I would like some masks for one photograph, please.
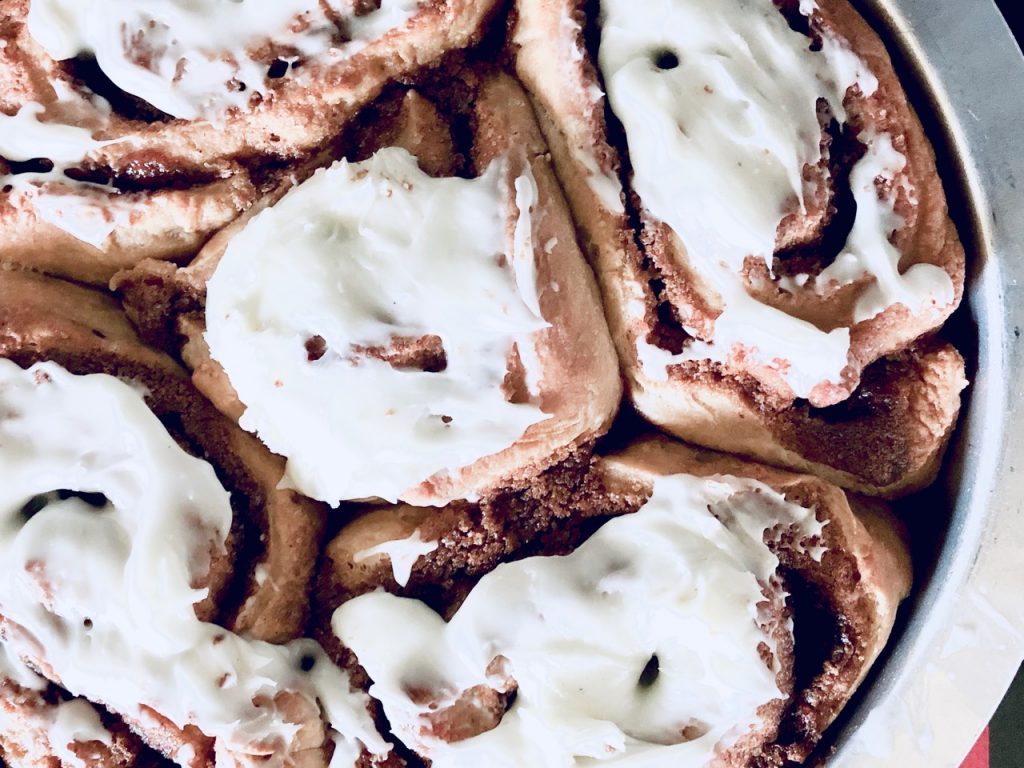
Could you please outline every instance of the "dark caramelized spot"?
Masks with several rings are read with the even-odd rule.
[[[306,340],[304,346],[307,353],[307,360],[310,362],[315,362],[319,360],[326,354],[327,348],[325,339],[322,336],[316,335]]]
[[[640,688],[646,689],[652,687],[656,682],[660,673],[660,663],[657,654],[652,654],[639,676],[637,684]]]
[[[109,502],[106,496],[99,492],[92,492],[74,491],[66,489],[60,489],[44,493],[37,494],[24,503],[19,511],[22,518],[29,520],[49,505],[55,502],[73,498],[77,498],[94,508],[101,509],[107,506]]]
[[[72,498],[77,498],[89,505],[97,509],[106,507],[109,502],[108,498],[102,492],[87,492],[62,489],[56,492],[59,499],[64,500]]]
[[[267,79],[279,79],[285,76],[289,69],[289,62],[279,58],[273,61],[270,65],[267,72]]]
[[[434,334],[421,337],[394,337],[389,347],[353,347],[353,352],[385,361],[397,370],[418,370],[429,373],[443,372],[447,366],[447,358],[441,338]]]
[[[677,54],[670,50],[666,49],[655,53],[653,59],[655,66],[660,70],[667,71],[679,67],[680,61]]]
[[[674,354],[681,354],[692,337],[683,327],[678,315],[678,309],[667,300],[659,300],[656,306],[657,322],[652,332],[653,338],[647,340],[651,343]],[[660,296],[663,292],[664,283],[660,280],[651,281],[653,290],[656,296]],[[657,283],[661,285],[662,290],[659,290]]]
[[[32,497],[26,502],[22,506],[18,513],[26,520],[29,520],[49,504],[53,500],[51,494],[46,493],[44,494],[38,494]]]
[[[24,161],[5,160],[11,175],[31,173],[47,173],[53,170],[54,164],[50,159],[44,158],[34,158]]]
[[[182,190],[210,184],[220,178],[216,172],[198,167],[188,167],[179,160],[155,149],[137,151],[115,172],[109,168],[86,165],[65,170],[65,175],[73,180],[103,185],[110,185],[119,191],[134,192],[153,190]]]
[[[122,116],[148,123],[172,120],[172,116],[160,110],[143,100],[120,89],[103,71],[93,56],[84,54],[60,63],[70,76],[87,87],[93,92],[107,100],[115,111]]]
[[[133,156],[126,166],[114,181],[114,186],[132,191],[160,188],[184,189],[207,184],[218,178],[215,173],[200,169],[183,167],[175,158],[168,157],[154,150]]]
[[[810,19],[801,12],[799,0],[774,0],[776,6],[785,19],[790,28],[794,31],[807,37],[811,37]]]
[[[111,183],[113,176],[109,169],[101,168],[69,168],[64,171],[65,176],[75,181],[106,186]]]
[[[380,9],[381,5],[381,0],[354,0],[352,4],[352,9],[355,16],[358,17],[364,16]]]

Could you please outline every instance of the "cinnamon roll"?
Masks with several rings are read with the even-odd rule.
[[[187,768],[221,765],[354,765],[374,754],[385,760],[389,748],[374,728],[364,699],[312,640],[304,639],[310,578],[319,549],[324,510],[317,504],[279,486],[283,463],[214,409],[193,389],[187,374],[166,355],[142,345],[116,303],[103,293],[25,272],[1,272],[0,281],[0,461],[5,477],[0,508],[4,521],[0,544],[4,566],[0,579],[0,638],[6,654],[77,698],[62,704],[25,679],[6,674],[2,708],[10,714],[2,744],[24,743],[36,694],[57,708],[39,712],[67,731],[79,719],[98,731],[72,731],[69,748],[50,737],[50,751],[58,757],[78,746],[93,753],[122,747],[99,731],[99,707],[108,710],[158,753]]]
[[[558,170],[602,285],[633,403],[646,418],[686,440],[819,474],[845,487],[891,497],[922,487],[933,479],[957,415],[964,363],[955,349],[931,336],[958,305],[964,288],[964,252],[951,220],[931,147],[878,37],[845,0],[728,2],[685,0],[639,6],[622,1],[519,0],[515,36],[517,70],[534,98]]]
[[[885,510],[856,501],[826,481],[769,468],[651,437],[598,461],[601,494],[588,495],[595,510],[591,529],[553,529],[545,544],[517,553],[464,590],[429,589],[436,581],[435,552],[466,535],[458,526],[443,534],[423,528],[435,517],[410,508],[378,510],[343,528],[328,550],[342,556],[326,559],[323,578],[356,593],[333,611],[332,629],[367,683],[397,738],[410,750],[410,763],[443,766],[552,766],[623,763],[777,767],[804,760],[863,679],[889,637],[898,605],[910,588],[910,560],[897,525]],[[408,589],[398,590],[382,568],[412,574]]]
[[[525,95],[511,77],[469,64],[422,75],[413,86],[392,87],[357,119],[344,138],[345,158],[292,187],[284,184],[259,213],[250,214],[220,234],[184,269],[148,262],[113,281],[147,338],[181,350],[199,388],[220,408],[287,460],[285,483],[328,504],[370,498],[439,506],[458,499],[475,501],[508,488],[525,486],[546,469],[587,450],[609,426],[622,396],[618,367],[594,280],[578,248],[575,233]]]
[[[151,3],[68,3],[61,0],[11,0],[0,11],[0,225],[6,234],[0,248],[0,263],[20,265],[99,284],[143,258],[184,259],[193,255],[209,236],[246,210],[299,160],[329,141],[355,109],[375,97],[390,79],[431,63],[477,39],[495,7],[494,0],[447,0],[425,4],[416,0],[289,0],[275,3],[159,0]]]

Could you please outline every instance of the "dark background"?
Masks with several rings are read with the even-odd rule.
[[[1024,4],[1024,0],[996,0],[996,3],[1003,13],[1019,41],[1024,37]]]
[[[1020,768],[1024,763],[1024,673],[1019,671],[1009,693],[993,719],[990,734],[990,751],[992,768]],[[1024,39],[1024,0],[995,0],[1005,16],[1019,43]],[[969,2],[973,0],[950,0],[954,2]]]

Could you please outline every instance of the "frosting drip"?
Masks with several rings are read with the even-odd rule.
[[[384,556],[388,558],[391,564],[394,580],[402,587],[407,586],[412,571],[417,561],[422,557],[434,552],[439,547],[439,541],[428,541],[424,540],[418,527],[408,538],[404,539],[388,541],[358,552],[353,555],[353,562],[357,564],[366,560],[380,556]]]
[[[632,183],[651,216],[669,226],[686,251],[688,261],[725,306],[715,322],[713,340],[697,338],[677,357],[641,349],[641,359],[652,363],[650,375],[664,374],[666,364],[707,359],[724,363],[745,355],[777,369],[797,397],[808,397],[817,384],[840,384],[851,343],[848,327],[827,332],[749,296],[742,273],[747,257],[763,259],[770,269],[780,223],[790,214],[805,214],[815,183],[804,179],[804,170],[821,161],[819,100],[823,100],[836,120],[845,121],[844,99],[850,87],[870,96],[878,84],[863,62],[840,41],[824,32],[820,51],[811,50],[810,38],[792,30],[771,0],[667,0],[639,5],[625,0],[601,0],[602,30],[599,58],[611,106],[623,124],[634,173]],[[851,171],[857,205],[856,224],[841,258],[844,268],[821,275],[817,285],[849,282],[869,274],[877,285],[858,305],[854,322],[866,321],[897,301],[915,313],[946,307],[954,300],[951,278],[939,267],[917,264],[900,275],[898,254],[887,239],[903,223],[894,212],[895,196],[877,180],[892,180],[906,162],[885,136],[869,137],[869,153]],[[801,14],[812,14],[814,3],[800,3]]]
[[[42,159],[52,164],[47,170],[0,174],[0,186],[9,194],[8,201],[17,208],[31,207],[39,218],[67,232],[76,238],[97,248],[101,247],[117,227],[129,225],[130,203],[121,199],[112,186],[95,184],[69,178],[65,171],[81,166],[89,155],[109,144],[135,141],[131,136],[103,141],[93,139],[91,129],[43,119],[46,108],[38,102],[28,102],[13,115],[0,114],[0,158],[20,163]],[[81,95],[57,85],[60,106],[73,109],[92,102]],[[99,108],[101,123],[105,122],[108,104],[95,95],[92,100]]]
[[[95,708],[81,698],[68,701],[62,702],[57,706],[53,723],[49,728],[48,737],[55,756],[61,760],[61,765],[85,768],[86,764],[71,748],[74,744],[82,744],[90,742],[97,742],[110,746],[112,742],[112,736],[103,725]]]
[[[207,594],[194,586],[208,573],[211,553],[223,550],[232,515],[229,498],[210,465],[182,451],[146,405],[139,390],[107,375],[74,376],[52,363],[38,364],[26,372],[8,360],[0,360],[0,556],[6,564],[0,576],[0,613],[8,624],[9,653],[43,659],[57,681],[74,695],[86,697],[140,722],[148,722],[147,706],[181,728],[191,723],[216,740],[218,754],[238,765],[282,766],[298,744],[296,711],[319,725],[322,706],[334,730],[340,765],[354,765],[363,744],[377,755],[387,751],[366,712],[364,696],[352,692],[347,677],[308,639],[281,646],[248,640],[196,618],[193,605]]]
[[[765,589],[784,597],[776,575],[778,559],[764,542],[767,530],[796,528],[799,540],[810,544],[823,530],[812,511],[799,507],[759,482],[731,477],[699,478],[681,475],[657,479],[651,500],[637,513],[610,521],[568,557],[533,557],[501,566],[480,581],[448,624],[421,602],[380,592],[361,596],[339,607],[332,620],[335,633],[352,649],[374,682],[369,692],[382,703],[396,736],[438,766],[533,766],[557,768],[603,761],[617,764],[702,766],[760,723],[758,707],[784,696],[777,682],[777,630],[792,634],[792,623],[764,612]],[[452,744],[432,735],[431,718],[476,685],[506,692],[514,683],[517,697],[495,729]],[[758,650],[763,644],[776,656],[775,669],[766,664]]]
[[[393,501],[439,473],[453,473],[511,445],[545,416],[534,403],[508,403],[504,388],[513,347],[525,366],[528,389],[536,388],[535,334],[547,325],[540,316],[529,211],[537,192],[529,174],[512,181],[503,161],[493,163],[478,179],[429,178],[405,150],[390,148],[361,163],[339,162],[295,188],[273,207],[256,216],[232,240],[208,285],[206,341],[246,408],[240,424],[288,459],[285,481],[307,495],[336,505],[340,500],[379,497]],[[388,360],[380,350],[396,350],[409,340],[443,350],[443,363],[428,370]]]
[[[216,117],[230,107],[246,108],[255,94],[268,95],[272,61],[336,61],[351,55],[373,40],[406,23],[419,8],[419,0],[383,0],[379,8],[359,15],[354,3],[343,0],[150,0],[32,0],[28,20],[30,33],[54,60],[64,60],[83,54],[93,54],[105,74],[122,90],[138,97],[173,117],[191,119]],[[267,56],[266,50],[282,51],[280,56]]]

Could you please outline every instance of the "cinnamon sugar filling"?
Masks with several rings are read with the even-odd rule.
[[[855,631],[842,632],[838,629],[858,620],[847,617],[851,607],[830,594],[859,578],[838,560],[822,563],[819,545],[840,546],[829,537],[826,524],[823,539],[815,539],[802,530],[765,529],[764,541],[781,560],[778,583],[764,586],[758,621],[775,628],[774,653],[765,642],[758,647],[764,664],[777,671],[785,697],[760,709],[764,729],[738,740],[729,751],[734,757],[741,755],[757,768],[782,766],[788,757],[805,756],[819,739],[826,722],[809,722],[804,702],[831,695],[840,696],[853,677],[845,671],[863,638]],[[451,554],[444,551],[445,543],[455,540],[472,541],[472,533],[450,519],[455,509],[439,509],[441,532],[422,535],[439,537],[440,549],[418,561],[408,588],[396,588],[383,574],[364,580],[347,569],[346,547],[362,535],[345,531],[329,548],[318,591],[318,624],[322,626],[335,607],[382,586],[391,593],[419,599],[450,620],[483,573],[489,573],[500,562],[514,562],[533,555],[550,556],[573,552],[609,519],[634,513],[645,503],[648,489],[618,497],[600,482],[600,473],[591,473],[577,491],[576,503],[598,512],[581,526],[578,519],[547,522],[545,536],[509,555],[472,560],[475,567],[451,579]],[[404,694],[425,713],[424,727],[416,739],[455,746],[496,729],[514,711],[518,687],[514,665],[498,655],[486,672],[490,679],[504,682],[457,690],[440,681],[407,688]],[[657,686],[663,661],[657,651],[637,668],[636,687],[646,689]],[[331,652],[354,670],[354,678],[364,680],[366,673],[350,652],[323,630]],[[712,726],[695,720],[680,730],[683,742],[701,739]],[[431,751],[409,756],[410,765],[423,765]],[[796,641],[783,629],[792,619],[797,627]],[[386,511],[368,513],[367,530],[376,516],[387,516]],[[409,734],[404,724],[400,736],[408,741]],[[787,591],[794,596],[787,600],[780,599]],[[427,521],[416,519],[420,528]]]
[[[860,131],[851,124],[839,125],[823,99],[819,99],[822,158],[820,166],[804,166],[804,180],[817,186],[816,196],[809,199],[807,212],[791,212],[780,222],[776,237],[776,248],[770,268],[760,258],[749,257],[744,267],[744,279],[749,291],[770,304],[782,307],[789,313],[819,322],[826,331],[830,320],[818,309],[794,305],[793,297],[779,285],[797,279],[801,287],[828,267],[840,253],[850,233],[856,209],[849,183],[850,170],[864,154],[866,147],[858,138]],[[615,174],[626,191],[626,215],[632,229],[639,259],[633,265],[647,277],[647,324],[651,327],[646,341],[672,354],[680,354],[695,337],[682,326],[681,306],[685,306],[687,326],[708,329],[719,313],[705,304],[684,285],[688,278],[679,275],[673,264],[665,261],[666,245],[662,228],[646,220],[643,203],[632,187],[632,172],[625,131],[606,98],[604,114],[607,141],[619,157],[618,164],[599,158],[601,170]],[[597,61],[600,42],[599,0],[581,0],[573,17],[581,25],[589,62]],[[793,30],[809,38],[811,50],[820,50],[822,40],[793,0],[773,0]],[[658,68],[671,69],[677,54],[667,49],[656,56]],[[597,67],[587,66],[587,71],[603,92],[607,92],[602,72]]]
[[[716,157],[734,138],[712,142],[713,129],[747,102],[730,100],[733,89],[761,83],[749,71],[748,53],[755,60],[773,48],[758,36],[762,21],[736,20],[738,34],[753,34],[755,54],[740,46],[732,73],[729,52],[708,53],[703,31],[688,32],[679,39],[694,47],[692,63],[673,47],[671,31],[650,31],[650,62],[624,16],[627,6],[607,8],[611,26],[602,45],[600,2],[573,4],[589,58],[583,57],[584,90],[594,99],[611,87],[597,129],[622,160],[617,176],[625,191],[625,218],[638,250],[632,268],[645,276],[644,303],[629,310],[643,316],[647,339],[640,341],[639,360],[653,378],[662,380],[683,362],[709,362],[757,381],[778,402],[806,399],[821,408],[840,401],[855,388],[864,366],[935,328],[956,304],[959,282],[955,243],[940,242],[944,255],[926,252],[917,228],[916,194],[920,188],[924,210],[930,207],[925,197],[936,194],[934,180],[920,178],[929,161],[927,146],[920,148],[912,112],[891,101],[900,94],[871,40],[865,42],[864,60],[850,50],[842,24],[855,22],[789,3],[776,3],[786,20],[771,22],[771,3],[750,13],[786,30],[781,68],[814,61],[806,83],[797,89],[801,116],[792,123],[802,139],[817,122],[820,146],[801,148],[787,184],[804,191],[788,203],[770,162],[763,207],[755,205],[760,160],[753,158],[754,171],[745,170],[748,158],[705,189],[706,203],[700,202],[701,178],[714,173],[714,160],[701,159],[686,176],[696,146],[707,150],[701,157]],[[789,105],[776,115],[772,101],[734,131],[753,130],[765,120],[764,142],[783,142],[778,153],[780,168],[789,168]],[[732,24],[733,5],[719,17],[713,4],[696,3],[693,11],[662,9],[663,24],[679,23],[691,12],[695,29]],[[688,180],[654,183],[662,139],[665,150],[679,153],[670,176]],[[735,211],[713,201],[745,179]],[[623,122],[612,112],[612,104],[623,110],[639,156],[630,156]],[[712,212],[695,224],[689,203],[689,195]],[[804,97],[817,93],[817,110],[804,110]],[[606,172],[616,170],[602,158],[591,158]],[[864,32],[854,25],[849,35],[857,44]],[[819,344],[822,351],[812,358],[803,351]],[[651,108],[650,121],[639,120],[636,113]],[[600,48],[607,74],[596,70]],[[774,226],[772,246],[762,224]],[[902,313],[908,315],[903,332],[897,328]],[[775,202],[786,205],[774,219]],[[644,175],[635,177],[638,158]]]

